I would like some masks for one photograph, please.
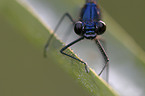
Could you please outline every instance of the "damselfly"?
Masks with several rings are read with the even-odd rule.
[[[100,76],[104,70],[108,65],[109,59],[107,55],[98,38],[97,38],[98,36],[103,34],[104,33],[106,29],[106,25],[101,19],[101,13],[97,3],[96,4],[95,0],[86,0],[86,2],[84,6],[81,11],[80,18],[77,22],[75,21],[74,20],[70,14],[68,13],[66,13],[63,15],[55,28],[54,32],[53,33],[49,38],[45,46],[44,50],[44,54],[46,57],[46,50],[48,47],[54,35],[57,31],[58,28],[66,16],[67,17],[68,17],[71,22],[73,23],[74,27],[74,32],[81,37],[76,40],[63,47],[60,51],[62,54],[67,56],[84,64],[85,65],[85,69],[88,74],[89,71],[86,63],[78,58],[71,55],[65,52],[64,52],[67,48],[80,41],[84,39],[88,39],[93,40],[95,41],[99,49],[100,50],[105,62],[105,63],[98,75]]]

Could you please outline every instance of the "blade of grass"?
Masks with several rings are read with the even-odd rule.
[[[23,35],[34,45],[39,48],[39,49],[43,47],[44,44],[47,39],[47,34],[50,35],[50,33],[48,33],[47,29],[50,29],[43,26],[46,25],[41,23],[40,23],[39,19],[35,17],[34,18],[34,14],[27,10],[30,8],[23,6],[20,2],[8,0],[7,1],[5,0],[6,1],[1,1],[1,16],[11,25]],[[78,83],[80,85],[88,92],[89,92],[90,96],[115,96],[116,94],[108,85],[91,70],[89,74],[85,73],[84,66],[84,65],[77,62],[73,62],[73,65],[71,59],[65,58],[61,55],[57,49],[58,48],[62,46],[62,43],[58,40],[55,38],[54,37],[54,42],[49,50],[49,56],[51,56],[51,58],[55,58],[53,61],[57,63],[65,70],[70,74],[70,76],[74,78]],[[24,19],[26,20],[23,20]]]
[[[137,84],[139,83],[141,79],[140,80],[136,80],[135,78],[141,78],[143,77],[138,77],[142,74],[144,74],[144,72],[138,67],[141,66],[142,66],[143,69],[142,62],[138,62],[138,58],[136,58],[136,55],[131,51],[132,49],[130,46],[134,45],[134,41],[133,40],[121,26],[111,18],[110,19],[108,13],[104,13],[103,15],[104,19],[107,24],[107,29],[110,29],[106,31],[107,35],[106,34],[104,35],[107,42],[108,47],[113,46],[110,48],[106,48],[113,53],[108,54],[110,58],[110,65],[114,67],[115,66],[117,67],[115,68],[110,68],[110,76],[116,77],[115,76],[115,75],[121,77],[119,78],[118,79],[114,77],[112,81],[110,77],[111,83],[113,83],[112,85],[116,86],[120,83],[118,82],[122,82],[122,83],[121,86],[124,84],[124,86],[125,86],[127,82],[126,81],[131,82],[133,82],[132,85],[128,86],[130,87],[127,91],[131,91],[128,93],[133,94],[135,93],[132,93],[136,91],[132,90],[129,90],[129,89],[141,88],[141,86],[145,86],[143,84],[139,85]],[[77,19],[77,15],[71,10],[75,10],[79,4],[79,6],[83,6],[84,2],[83,1],[73,1],[61,0],[62,1],[52,0],[54,1],[49,0],[48,3],[46,2],[39,2],[39,0],[37,5],[35,1],[33,8],[34,8],[39,9],[40,6],[44,8],[41,10],[43,15],[44,15],[43,11],[44,10],[47,10],[46,14],[50,14],[46,16],[48,17],[46,18],[50,18],[53,20],[45,19],[44,20],[45,22],[49,21],[49,26],[54,24],[53,23],[53,22],[57,23],[58,20],[64,12],[69,12],[74,18],[75,20],[75,16]],[[118,42],[112,44],[109,44],[109,43],[113,38],[115,42],[116,41]],[[126,79],[128,79],[123,82],[120,78],[125,78]],[[73,49],[75,53],[77,53],[76,50],[80,50],[77,47],[75,51],[74,49]],[[90,54],[90,51],[96,52],[96,50],[92,50],[88,49]],[[126,92],[120,88],[122,90],[118,90],[123,93]],[[137,74],[135,73],[139,74],[136,76],[134,77],[134,73]],[[134,50],[134,52],[138,53],[138,50]],[[98,58],[94,64],[96,67],[96,62],[98,61]],[[46,5],[44,7],[43,6],[43,3],[46,3]],[[78,51],[79,55],[82,54],[80,51]],[[49,16],[53,13],[53,17]],[[121,68],[125,69],[123,73],[122,70],[122,69]],[[116,72],[112,71],[113,70],[117,70],[118,71]],[[128,61],[133,62],[132,64],[128,63],[130,62]],[[123,58],[125,59],[121,59],[122,58],[121,56],[125,57]],[[89,64],[93,64],[91,63],[87,61],[88,63]],[[134,78],[134,79],[133,80],[131,76],[133,76]],[[118,48],[120,51],[120,53],[118,52]],[[78,45],[81,50],[80,46],[82,45]],[[120,57],[121,57],[119,61],[118,58]],[[135,60],[135,58],[137,63],[134,62]],[[36,14],[41,14],[41,12]],[[84,55],[86,57],[87,57],[85,53]],[[119,68],[121,69],[120,71],[118,70]],[[137,44],[135,47],[132,48],[136,48]],[[133,85],[135,87],[133,88],[132,87]],[[112,34],[110,37],[110,33]],[[58,36],[61,34],[57,34]],[[84,45],[82,48],[84,49]],[[134,58],[134,59],[130,59],[130,58]],[[34,11],[38,12],[37,10]],[[38,8],[36,7],[39,6],[39,7]],[[51,12],[50,10],[51,10],[53,11]],[[121,48],[123,49],[121,50],[120,50]],[[126,52],[126,54],[123,53]],[[112,74],[111,72],[112,72],[114,73]],[[141,80],[144,81],[144,79]],[[130,94],[126,95],[128,96]],[[45,7],[48,6],[50,7]],[[57,10],[60,9],[59,11]],[[123,33],[124,35],[121,34]],[[131,38],[132,40],[129,39]],[[121,47],[117,47],[118,46],[119,46]],[[128,55],[131,54],[133,55]],[[85,60],[87,59],[82,59]],[[140,71],[137,70],[139,69]],[[116,81],[115,83],[113,82]],[[138,94],[141,92],[137,93]],[[34,0],[30,0],[32,1]],[[75,2],[75,4],[73,3]],[[90,46],[92,46],[91,44]],[[117,51],[115,51],[116,49]],[[125,56],[123,56],[124,54]],[[95,70],[97,70],[96,68]],[[64,6],[61,6],[62,5]],[[117,34],[118,33],[120,34]],[[106,38],[107,37],[109,38]],[[118,62],[115,62],[116,61]],[[117,74],[114,74],[115,73]],[[119,79],[121,80],[118,80]],[[129,81],[128,80],[129,78]],[[134,85],[135,84],[137,85]],[[142,89],[143,91],[143,88]],[[39,4],[40,3],[40,5]],[[123,46],[123,48],[122,47]]]

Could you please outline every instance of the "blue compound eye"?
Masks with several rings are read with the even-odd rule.
[[[96,23],[96,28],[98,28],[97,31],[98,36],[99,35],[103,34],[106,30],[106,24],[102,21],[101,20]]]
[[[81,35],[82,35],[82,23],[83,22],[79,21],[75,23],[74,30],[76,34]]]

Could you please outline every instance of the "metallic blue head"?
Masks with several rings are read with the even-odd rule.
[[[104,22],[103,21],[93,22],[83,22],[79,21],[75,23],[75,25],[74,29],[75,33],[81,36],[83,36],[87,39],[92,39],[96,38],[97,35],[100,35],[104,33],[106,29],[106,26]]]
[[[83,34],[85,38],[89,39],[93,39],[97,36],[96,32],[96,28],[94,23],[87,23],[83,25],[85,26],[83,28],[84,33],[85,34]]]

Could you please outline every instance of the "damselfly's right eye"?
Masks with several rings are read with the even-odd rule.
[[[106,29],[106,25],[103,21],[99,20],[101,21],[98,21],[96,25],[98,28],[97,34],[100,35],[104,33]]]
[[[79,21],[75,23],[74,30],[76,34],[81,35],[82,35],[82,23],[83,22]]]

